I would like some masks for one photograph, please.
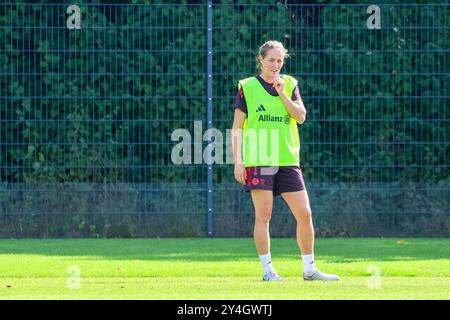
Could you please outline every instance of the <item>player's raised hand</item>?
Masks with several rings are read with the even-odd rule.
[[[273,86],[276,90],[279,95],[281,95],[283,93],[285,84],[284,78],[283,80],[280,75],[278,75],[274,82]]]

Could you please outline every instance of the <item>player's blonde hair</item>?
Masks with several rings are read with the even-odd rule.
[[[261,67],[261,64],[258,57],[265,58],[268,52],[269,51],[276,48],[281,50],[283,52],[284,58],[285,59],[289,57],[288,50],[285,48],[281,42],[274,40],[271,40],[267,41],[259,47],[258,54],[256,57],[257,67],[260,71]]]

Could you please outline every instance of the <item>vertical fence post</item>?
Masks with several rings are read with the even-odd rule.
[[[207,128],[210,129],[212,128],[212,0],[207,0],[207,10],[206,12],[207,16]],[[211,159],[206,159],[208,160],[207,165],[207,228],[208,228],[207,232],[208,236],[213,236],[213,204],[212,181],[212,163]],[[208,144],[211,143],[211,137],[208,133]]]

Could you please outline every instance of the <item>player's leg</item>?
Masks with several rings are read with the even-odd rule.
[[[281,194],[289,207],[297,222],[296,235],[299,248],[302,254],[303,268],[303,276],[305,280],[326,280],[324,281],[340,280],[337,275],[321,273],[314,265],[314,230],[309,199],[306,189],[294,192],[286,192]]]
[[[255,211],[254,240],[259,257],[264,270],[263,280],[279,281],[284,280],[276,274],[271,260],[270,245],[269,224],[272,213],[273,199],[273,186],[274,176],[263,170],[263,167],[246,167],[247,178],[245,190],[251,192],[251,196]]]
[[[273,195],[271,190],[257,190],[251,190],[251,195],[255,210],[254,239],[257,251],[264,270],[263,280],[268,281],[281,281],[284,279],[276,273],[271,259],[269,226],[272,213],[273,201]]]
[[[296,236],[298,245],[301,251],[302,255],[309,255],[313,253],[314,249],[314,231],[311,210],[310,206],[309,199],[306,189],[295,192],[290,192],[282,193],[281,195],[286,202],[295,218],[297,223],[296,230]]]
[[[267,255],[270,251],[270,246],[269,223],[271,218],[273,203],[273,198],[272,191],[268,190],[251,190],[251,195],[255,211],[255,217],[254,230],[253,234],[256,247],[257,251],[259,255]]]
[[[287,167],[280,167],[275,177],[273,191],[274,189],[274,196],[281,195],[288,205],[297,221],[296,233],[298,245],[303,255],[309,255],[313,253],[314,245],[314,230],[312,222],[310,205],[308,196],[300,167],[296,166],[289,166]]]

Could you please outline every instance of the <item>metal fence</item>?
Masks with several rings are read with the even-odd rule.
[[[274,2],[238,4],[231,2],[183,4],[17,4],[0,4],[0,236],[246,236],[251,235],[253,210],[249,196],[234,180],[226,131],[231,128],[237,81],[254,74],[256,48],[266,40],[275,39],[283,42],[291,55],[283,70],[298,79],[302,98],[308,111],[307,122],[300,127],[301,161],[318,235],[450,235],[450,229],[450,80],[450,9],[448,3],[424,4],[295,4]],[[273,235],[291,236],[295,234],[294,220],[284,202],[276,200],[271,226]],[[173,163],[174,133],[182,128],[193,138],[184,145],[191,152],[190,161],[180,164]],[[208,146],[224,147],[223,162],[208,164]],[[223,140],[212,140],[211,128],[221,133]]]

